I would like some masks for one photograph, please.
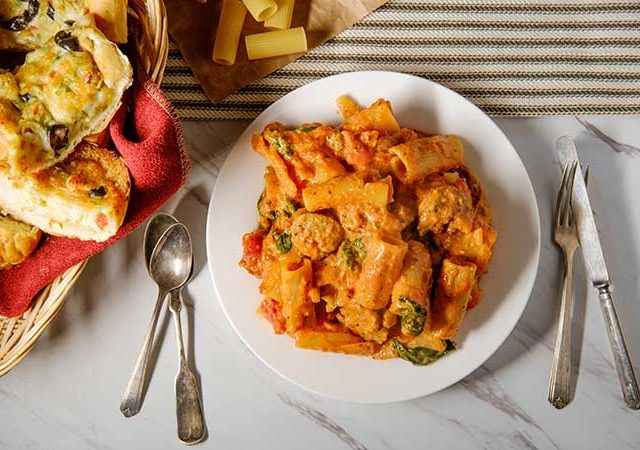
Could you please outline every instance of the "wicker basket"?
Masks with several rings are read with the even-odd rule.
[[[31,308],[20,317],[10,318],[0,316],[0,376],[4,375],[22,360],[34,345],[40,335],[55,316],[63,304],[67,295],[86,265],[86,260],[64,272],[42,291],[35,300]],[[163,0],[129,0],[129,16],[135,32],[132,43],[137,50],[141,61],[152,80],[160,84],[168,56],[168,41],[167,16]]]

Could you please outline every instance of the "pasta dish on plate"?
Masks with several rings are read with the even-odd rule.
[[[339,127],[314,123],[289,130],[279,123],[270,124],[252,138],[252,148],[269,162],[264,174],[265,187],[257,202],[258,229],[243,236],[244,253],[240,265],[261,280],[260,291],[264,298],[257,311],[271,323],[276,334],[287,333],[302,348],[369,356],[378,359],[401,358],[417,365],[427,365],[456,348],[454,339],[467,311],[477,306],[483,297],[479,281],[487,271],[497,233],[491,226],[491,213],[480,184],[464,162],[463,142],[455,135],[430,135],[398,125],[389,102],[381,98],[364,110],[347,96],[337,99],[344,121]]]

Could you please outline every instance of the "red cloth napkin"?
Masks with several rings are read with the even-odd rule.
[[[130,109],[123,105],[110,124],[110,135],[116,147],[125,160],[131,175],[132,185],[130,201],[124,224],[116,235],[107,241],[100,243],[60,237],[48,236],[25,262],[10,269],[0,270],[0,315],[12,317],[21,315],[28,309],[37,293],[67,269],[91,256],[96,254],[128,235],[174,194],[186,180],[190,166],[179,118],[170,102],[161,91],[146,75],[142,70],[137,70],[135,83],[128,102]]]

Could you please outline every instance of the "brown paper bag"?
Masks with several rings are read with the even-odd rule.
[[[221,0],[210,0],[205,4],[200,4],[190,0],[167,0],[166,5],[168,11],[169,31],[187,63],[191,68],[212,101],[219,101],[252,81],[263,77],[302,55],[300,54],[248,61],[244,41],[245,35],[269,31],[247,14],[238,50],[236,62],[233,66],[226,66],[215,63],[211,59],[213,44],[222,2]],[[295,5],[291,27],[304,26],[306,31],[309,49],[314,48],[359,21],[370,12],[389,0],[297,0]]]

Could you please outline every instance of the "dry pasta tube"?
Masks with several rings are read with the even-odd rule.
[[[277,0],[277,4],[278,8],[276,12],[269,18],[264,22],[265,27],[272,29],[289,29],[291,25],[292,18],[295,0]]]
[[[242,0],[247,9],[256,21],[260,22],[264,21],[274,15],[278,7],[277,6],[275,0]]]
[[[245,41],[249,60],[260,59],[303,52],[307,52],[307,43],[305,31],[303,27],[292,28],[292,29],[267,32],[245,36]]]
[[[246,9],[239,0],[223,0],[223,3],[216,34],[212,58],[215,63],[226,65],[232,65],[235,61],[241,32],[246,14]]]

